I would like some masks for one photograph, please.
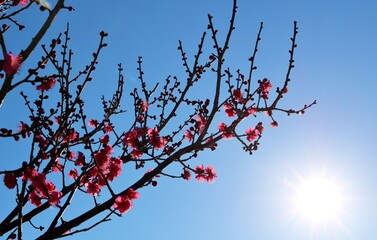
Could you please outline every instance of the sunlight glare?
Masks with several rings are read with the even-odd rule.
[[[334,182],[328,179],[324,178],[315,178],[307,180],[303,180],[297,188],[295,199],[296,208],[300,215],[312,222],[322,223],[326,222],[331,221],[337,218],[342,210],[344,199],[341,192],[341,188]]]

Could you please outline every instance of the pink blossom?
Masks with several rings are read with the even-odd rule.
[[[55,117],[55,123],[57,124],[61,124],[62,123],[62,119],[61,116],[57,116],[59,117]]]
[[[241,89],[235,89],[233,92],[233,97],[236,101],[241,102],[242,102],[243,98],[243,94]]]
[[[206,181],[210,183],[214,181],[217,176],[215,171],[213,167],[211,166],[207,166],[205,169],[202,164],[200,165],[195,167],[196,175],[196,177],[195,177],[198,182],[201,182]]]
[[[114,150],[112,146],[110,145],[105,145],[104,148],[103,148],[107,155],[108,154],[110,155],[113,154]]]
[[[30,128],[25,122],[21,121],[20,122],[21,126],[20,124],[18,131],[20,134],[21,132],[24,139],[27,135],[29,137],[31,135]]]
[[[92,119],[91,118],[88,122],[88,125],[93,128],[94,128],[99,124],[98,120]]]
[[[81,152],[79,151],[77,155],[77,160],[76,158],[75,165],[77,166],[81,166],[85,164],[85,155]]]
[[[94,158],[99,168],[104,169],[106,169],[107,166],[111,156],[108,153],[105,149],[101,149],[101,150],[95,152],[94,154]]]
[[[226,112],[227,116],[232,118],[233,117],[236,115],[236,110],[234,108],[233,104],[229,103],[225,103],[224,106],[225,114]]]
[[[77,179],[78,177],[78,173],[76,169],[72,169],[68,172],[68,176],[74,179]]]
[[[226,131],[228,132],[223,132],[222,135],[223,138],[226,139],[230,139],[234,137],[235,136],[234,132],[230,131]]]
[[[56,187],[54,183],[53,182],[45,181],[44,184],[44,188],[42,189],[38,189],[40,190],[39,192],[42,197],[48,197],[54,192],[56,192]],[[47,191],[47,195],[45,192],[43,191]]]
[[[258,130],[253,128],[252,126],[251,128],[247,129],[246,132],[247,137],[246,138],[249,142],[253,141],[258,137],[259,133],[259,131]]]
[[[31,185],[37,189],[39,190],[43,190],[45,186],[46,178],[45,174],[43,173],[39,173],[36,171],[37,172],[36,175],[33,175],[30,180],[31,180]]]
[[[165,147],[167,143],[167,139],[163,138],[165,137],[160,137],[158,132],[157,128],[148,128],[147,133],[148,136],[151,144],[154,148],[159,149]]]
[[[80,134],[73,129],[67,129],[65,133],[62,134],[63,142],[64,143],[74,142],[74,141],[78,139],[79,135]]]
[[[36,90],[42,91],[43,93],[43,91],[47,91],[51,89],[55,86],[56,82],[56,79],[52,77],[47,78],[43,79],[41,84],[37,86],[36,85]]]
[[[202,115],[198,115],[196,119],[196,127],[199,131],[199,133],[203,133],[202,132],[204,129],[207,123],[207,122],[203,116]]]
[[[193,135],[191,132],[192,131],[186,130],[184,136],[185,139],[189,141],[193,141],[194,136]]]
[[[98,184],[101,188],[106,185],[106,179],[102,176],[104,175],[98,174],[97,175],[97,179],[96,179]]]
[[[46,181],[46,178],[44,173],[34,173],[32,177],[31,178],[31,186],[33,186],[34,190],[30,192],[29,198],[30,202],[36,206],[40,206],[41,204],[41,199],[44,198],[48,198],[48,202],[52,205],[56,205],[60,203],[60,199],[62,195],[62,193],[56,191],[56,187],[52,182]]]
[[[204,167],[202,164],[195,167],[196,174],[196,177],[195,177],[198,182],[201,182],[206,180],[205,172]]]
[[[272,111],[270,110],[266,111],[264,111],[265,115],[270,117],[271,116],[273,115]]]
[[[220,122],[220,124],[218,126],[219,131],[223,132],[227,130],[227,126],[224,122]]]
[[[129,199],[132,200],[138,199],[140,195],[138,192],[131,188],[128,189],[126,194]]]
[[[211,166],[207,166],[205,170],[206,174],[207,174],[206,179],[206,181],[210,183],[214,181],[217,176],[215,171],[213,167]]]
[[[259,122],[257,126],[256,125],[256,129],[260,132],[258,133],[262,134],[264,130],[263,123],[261,122]]]
[[[135,148],[139,148],[140,143],[138,138],[142,136],[142,130],[135,129],[126,133],[125,134],[122,140],[123,144],[130,147]]]
[[[143,153],[140,151],[136,149],[133,149],[131,153],[130,154],[133,159],[140,159]]]
[[[101,190],[101,186],[96,182],[94,182],[90,180],[86,184],[87,189],[87,193],[93,195],[93,196],[97,196],[98,194]]]
[[[255,114],[257,111],[256,107],[254,105],[252,106],[251,107],[247,109],[247,113],[246,116],[249,116]]]
[[[38,171],[33,168],[27,167],[26,167],[23,173],[22,180],[22,182],[25,182],[32,179],[38,175],[39,174]]]
[[[113,181],[114,178],[119,176],[121,174],[122,170],[122,165],[123,163],[121,159],[119,158],[111,158],[110,165],[109,163],[107,178],[109,181]]]
[[[49,140],[43,137],[42,134],[39,134],[35,136],[35,141],[38,142],[39,147],[42,149],[46,147],[49,141]]]
[[[99,171],[97,167],[95,167],[86,172],[86,177],[88,178],[92,178],[90,177],[95,178],[99,173]]]
[[[60,202],[60,198],[62,197],[62,193],[60,192],[54,191],[52,192],[51,192],[48,199],[48,203],[52,205],[57,206]]]
[[[141,115],[137,117],[136,121],[140,123],[143,123],[145,119],[143,115]]]
[[[274,121],[270,123],[270,126],[273,127],[278,127],[278,122],[276,121]]]
[[[64,165],[60,164],[59,159],[56,159],[56,160],[52,167],[52,171],[55,172],[61,172],[63,170],[63,166]]]
[[[197,174],[195,177],[195,179],[199,182],[201,182],[206,181],[206,177],[205,174]]]
[[[132,207],[133,206],[131,201],[139,198],[139,193],[134,190],[131,188],[129,188],[126,193],[120,196],[119,196],[115,199],[115,203],[113,205],[114,209],[118,210],[121,213],[123,213],[131,209]]]
[[[11,52],[10,52],[7,54],[4,53],[4,59],[2,68],[7,75],[11,75],[16,73],[18,70],[22,62],[22,58],[18,55],[13,56]]]
[[[16,178],[12,173],[8,172],[6,174],[5,172],[4,179],[4,183],[7,188],[12,189],[16,186]]]
[[[38,207],[43,203],[41,203],[41,199],[40,197],[36,192],[36,190],[33,190],[29,195],[29,197],[30,203]]]
[[[109,124],[105,124],[103,130],[105,133],[112,133],[113,131],[113,129],[111,125]]]
[[[235,135],[232,131],[228,130],[228,126],[225,123],[221,122],[218,127],[219,131],[222,132],[222,137],[225,139],[229,139],[235,136]]]
[[[149,105],[147,101],[142,101],[142,111],[145,112],[147,111]]]
[[[105,136],[101,136],[100,139],[100,143],[107,145],[110,139],[109,135],[103,135]]]
[[[188,180],[192,179],[191,178],[191,175],[189,171],[186,169],[184,169],[184,171],[182,175],[183,179]]]
[[[196,166],[195,169],[196,173],[199,174],[204,173],[204,168],[203,164]]]
[[[123,196],[119,196],[115,199],[115,203],[113,205],[114,209],[118,210],[121,213],[123,213],[129,210],[132,206],[132,204],[130,200],[127,196],[128,195],[121,195]]]
[[[268,95],[271,88],[272,88],[272,84],[269,82],[271,81],[266,78],[265,77],[262,81],[258,81],[260,85],[258,90],[257,91],[258,94],[261,94],[261,97],[265,99],[268,99]]]

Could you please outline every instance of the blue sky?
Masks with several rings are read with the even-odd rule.
[[[98,239],[107,238],[156,239],[227,239],[300,240],[305,239],[322,240],[377,239],[377,230],[374,224],[377,220],[377,158],[375,148],[377,129],[375,122],[377,111],[374,94],[377,88],[377,17],[375,13],[377,5],[374,1],[265,1],[240,0],[235,30],[226,62],[234,70],[239,68],[246,72],[250,55],[260,23],[264,21],[264,29],[256,63],[258,67],[255,78],[266,77],[277,83],[283,83],[289,58],[288,51],[293,29],[293,21],[298,21],[299,33],[291,87],[281,106],[298,108],[316,99],[319,103],[301,116],[276,115],[280,126],[275,129],[267,128],[262,140],[260,149],[250,158],[236,141],[224,141],[216,152],[204,153],[197,161],[216,166],[218,177],[215,183],[208,184],[170,179],[160,179],[157,188],[140,189],[141,196],[131,211],[122,217],[101,225],[89,232],[67,239]],[[108,46],[102,55],[96,76],[98,81],[90,91],[90,95],[98,95],[98,105],[101,93],[109,96],[114,88],[109,82],[115,80],[117,63],[122,62],[126,71],[125,75],[132,87],[136,79],[137,56],[143,56],[145,77],[152,83],[164,80],[168,74],[183,76],[177,44],[181,39],[188,53],[193,53],[207,24],[207,13],[211,13],[220,35],[225,33],[231,10],[231,0],[200,0],[184,1],[160,0],[150,1],[119,1],[108,5],[101,1],[82,2],[70,1],[77,11],[65,13],[58,17],[51,34],[63,31],[66,21],[70,22],[72,43],[77,63],[82,63],[96,47],[99,32],[103,30],[109,33]],[[291,211],[292,206],[289,200],[298,184],[300,178],[324,175],[339,182],[346,196],[345,208],[339,217],[341,222],[325,224],[314,229],[310,223]],[[4,105],[4,112],[13,107],[10,103]],[[18,99],[15,93],[9,99]],[[91,107],[95,113],[95,102]]]

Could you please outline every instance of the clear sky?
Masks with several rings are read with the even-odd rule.
[[[68,239],[163,239],[167,240],[210,239],[225,240],[229,239],[294,240],[362,240],[377,239],[377,155],[375,149],[377,129],[376,124],[377,106],[375,98],[377,86],[377,3],[371,0],[351,1],[327,1],[269,0],[263,1],[239,0],[239,7],[227,62],[233,70],[239,68],[246,72],[260,22],[264,21],[264,29],[256,63],[258,67],[255,78],[266,77],[277,83],[283,83],[288,64],[290,40],[293,30],[293,21],[297,21],[299,29],[292,82],[288,95],[282,102],[282,106],[300,108],[316,99],[319,103],[300,116],[277,115],[279,128],[267,128],[261,142],[261,148],[252,156],[247,155],[236,141],[222,142],[217,151],[203,154],[198,161],[215,166],[219,178],[212,184],[170,179],[160,179],[157,188],[150,187],[140,190],[141,195],[130,212],[101,225],[91,231]],[[109,33],[108,47],[100,59],[100,65],[96,74],[98,87],[92,89],[90,94],[97,95],[99,104],[101,94],[111,94],[111,76],[115,80],[117,63],[122,62],[126,71],[125,75],[131,86],[136,79],[137,56],[143,56],[145,77],[151,82],[163,81],[167,75],[183,75],[178,49],[178,40],[182,40],[188,53],[193,53],[207,24],[207,13],[211,13],[221,35],[225,33],[230,16],[232,0],[194,0],[188,1],[158,0],[150,1],[140,0],[136,1],[117,1],[110,3],[103,1],[69,1],[76,9],[73,13],[65,13],[58,17],[52,33],[63,31],[68,20],[72,31],[72,45],[79,65],[95,49],[99,32],[103,30]],[[343,206],[336,220],[314,225],[295,211],[291,200],[302,179],[324,176],[338,183],[344,196]]]

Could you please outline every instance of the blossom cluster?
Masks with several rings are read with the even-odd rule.
[[[205,181],[209,183],[213,182],[216,178],[217,176],[215,171],[213,167],[211,166],[204,167],[202,164],[195,167],[196,175],[195,177],[197,181],[201,182]]]
[[[269,92],[272,87],[271,81],[266,78],[264,78],[261,82],[259,79],[258,84],[259,82],[259,87],[257,91],[258,95],[259,93],[263,99],[268,99]]]
[[[139,198],[139,193],[131,188],[129,188],[125,194],[119,196],[115,199],[115,203],[113,205],[114,209],[118,210],[121,214],[122,213],[126,212],[132,208],[132,201]]]
[[[4,60],[0,60],[0,70],[3,70],[6,74],[7,75],[11,75],[16,73],[20,67],[22,62],[22,57],[18,55],[13,55],[12,52],[8,52],[10,53],[4,53]]]
[[[47,199],[49,204],[53,205],[57,205],[60,203],[60,199],[63,193],[57,191],[56,186],[51,182],[46,180],[46,176],[44,173],[40,173],[35,169],[28,167],[26,167],[22,174],[22,182],[31,181],[29,198],[30,202],[34,205],[39,206],[42,204],[42,199]],[[17,180],[15,175],[9,172],[4,175],[4,183],[9,189],[13,189],[16,186]]]
[[[99,150],[94,152],[94,157],[95,165],[88,170],[84,172],[80,179],[80,185],[86,187],[87,193],[91,195],[96,196],[100,193],[101,189],[108,183],[106,182],[111,182],[117,177],[121,174],[123,162],[120,158],[112,157],[113,149],[110,145],[104,144],[103,148]],[[85,161],[85,156],[82,152],[78,152],[75,162],[75,166],[86,166],[87,164]],[[73,168],[67,173],[71,178],[76,179],[80,177],[77,169]]]
[[[207,126],[207,121],[203,115],[202,114],[198,114],[200,115],[197,115],[196,119],[192,119],[192,121],[194,124],[195,125],[188,130],[186,130],[184,134],[184,138],[190,142],[194,140],[194,135],[196,134],[200,134],[204,131],[206,124]]]
[[[168,141],[167,137],[162,137],[160,136],[157,128],[147,128],[147,131],[145,131],[141,128],[136,128],[133,130],[129,131],[125,133],[123,139],[122,137],[122,141],[124,145],[132,148],[131,155],[133,159],[137,159],[141,158],[143,154],[142,150],[143,146],[143,142],[140,140],[144,137],[147,137],[149,140],[149,142],[153,148],[157,149],[161,149],[165,147],[167,145]]]

